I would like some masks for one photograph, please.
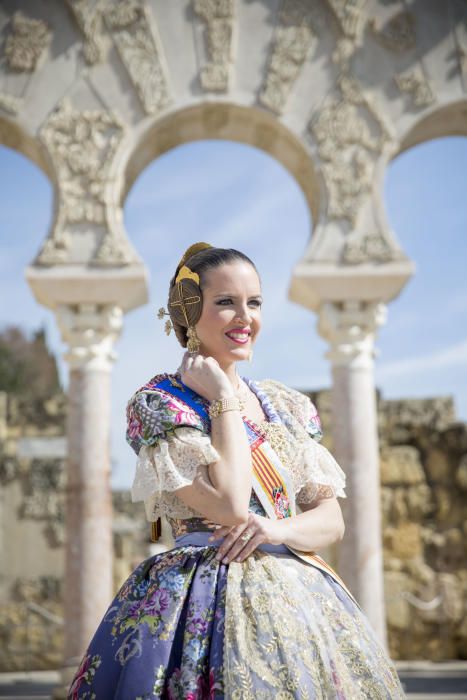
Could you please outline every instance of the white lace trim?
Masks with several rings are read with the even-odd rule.
[[[310,414],[312,414],[312,406],[309,397],[275,380],[263,380],[260,384],[264,388],[280,415],[287,432],[287,466],[291,474],[297,504],[310,504],[318,498],[323,497],[345,497],[346,475],[331,453],[319,442],[311,436],[307,429]]]
[[[318,493],[323,493],[327,490],[319,487],[326,486],[331,487],[334,497],[341,497],[345,498],[346,475],[331,453],[321,444],[312,439],[303,452],[303,471],[296,498],[296,503],[309,503],[313,501]]]
[[[207,465],[221,459],[211,442],[210,436],[193,427],[179,427],[159,440],[155,446],[142,446],[138,457],[135,476],[131,491],[133,501],[144,501],[147,519],[152,522],[161,516],[184,519],[199,517],[199,513],[182,502],[174,492],[180,488],[191,484],[199,471],[209,481]],[[283,422],[286,437],[284,466],[290,470],[297,504],[310,504],[319,499],[334,496],[345,498],[346,475],[332,455],[323,445],[311,437],[306,428],[311,406],[307,396],[276,381],[263,380],[266,391]]]
[[[208,478],[207,465],[220,459],[220,455],[212,444],[209,436],[194,428],[182,427],[176,429],[165,438],[161,438],[155,446],[142,446],[138,456],[135,475],[131,490],[132,502],[144,501],[147,519],[153,521],[164,514],[176,518],[188,518],[200,516],[198,512],[190,508],[179,499],[173,491],[191,484],[200,469],[207,480]]]

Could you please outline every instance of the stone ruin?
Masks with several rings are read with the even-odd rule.
[[[385,599],[390,653],[393,659],[427,659],[435,661],[467,658],[467,622],[465,593],[467,585],[466,543],[467,527],[467,424],[456,420],[453,402],[449,397],[409,400],[385,400],[378,396],[382,520],[383,518]],[[0,396],[0,559],[0,671],[52,669],[60,667],[63,644],[63,611],[62,598],[64,522],[65,396],[59,393],[35,408],[20,398],[3,392]],[[162,544],[151,545],[141,504],[132,504],[129,491],[113,492],[114,590],[118,587],[137,564],[156,550],[170,545],[165,527]],[[309,392],[318,407],[324,426],[324,444],[331,449],[330,391]],[[333,565],[333,552],[325,556]]]

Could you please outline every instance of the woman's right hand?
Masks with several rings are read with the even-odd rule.
[[[231,382],[216,360],[210,356],[206,357],[200,354],[193,354],[185,352],[179,369],[183,383],[211,402],[216,399],[235,395]]]

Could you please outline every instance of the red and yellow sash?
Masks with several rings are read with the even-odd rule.
[[[253,477],[253,488],[255,493],[269,517],[273,519],[279,519],[296,515],[294,498],[290,496],[294,493],[289,474],[285,469],[277,454],[270,444],[259,434],[252,422],[245,420],[252,455]],[[330,575],[334,580],[338,582],[355,603],[359,605],[345,583],[328,563],[314,551],[305,552],[287,545],[288,549],[303,561]]]

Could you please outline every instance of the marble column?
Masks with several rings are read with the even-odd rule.
[[[66,496],[66,543],[64,589],[65,636],[64,650],[63,687],[56,697],[63,697],[63,688],[68,685],[97,626],[112,599],[112,510],[110,476],[110,384],[112,363],[115,359],[113,345],[120,332],[122,324],[122,309],[114,305],[79,304],[74,306],[62,305],[57,309],[57,319],[63,338],[69,349],[65,356],[70,368],[67,438],[68,445]]]
[[[386,307],[383,303],[350,301],[339,303],[325,303],[321,306],[318,325],[319,334],[330,343],[330,349],[326,356],[331,361],[333,382],[332,391],[332,417],[333,453],[347,475],[347,498],[340,500],[346,527],[344,538],[339,548],[338,571],[358,600],[383,644],[387,648],[384,595],[380,499],[379,458],[374,372],[374,340],[377,329],[386,321]]]

